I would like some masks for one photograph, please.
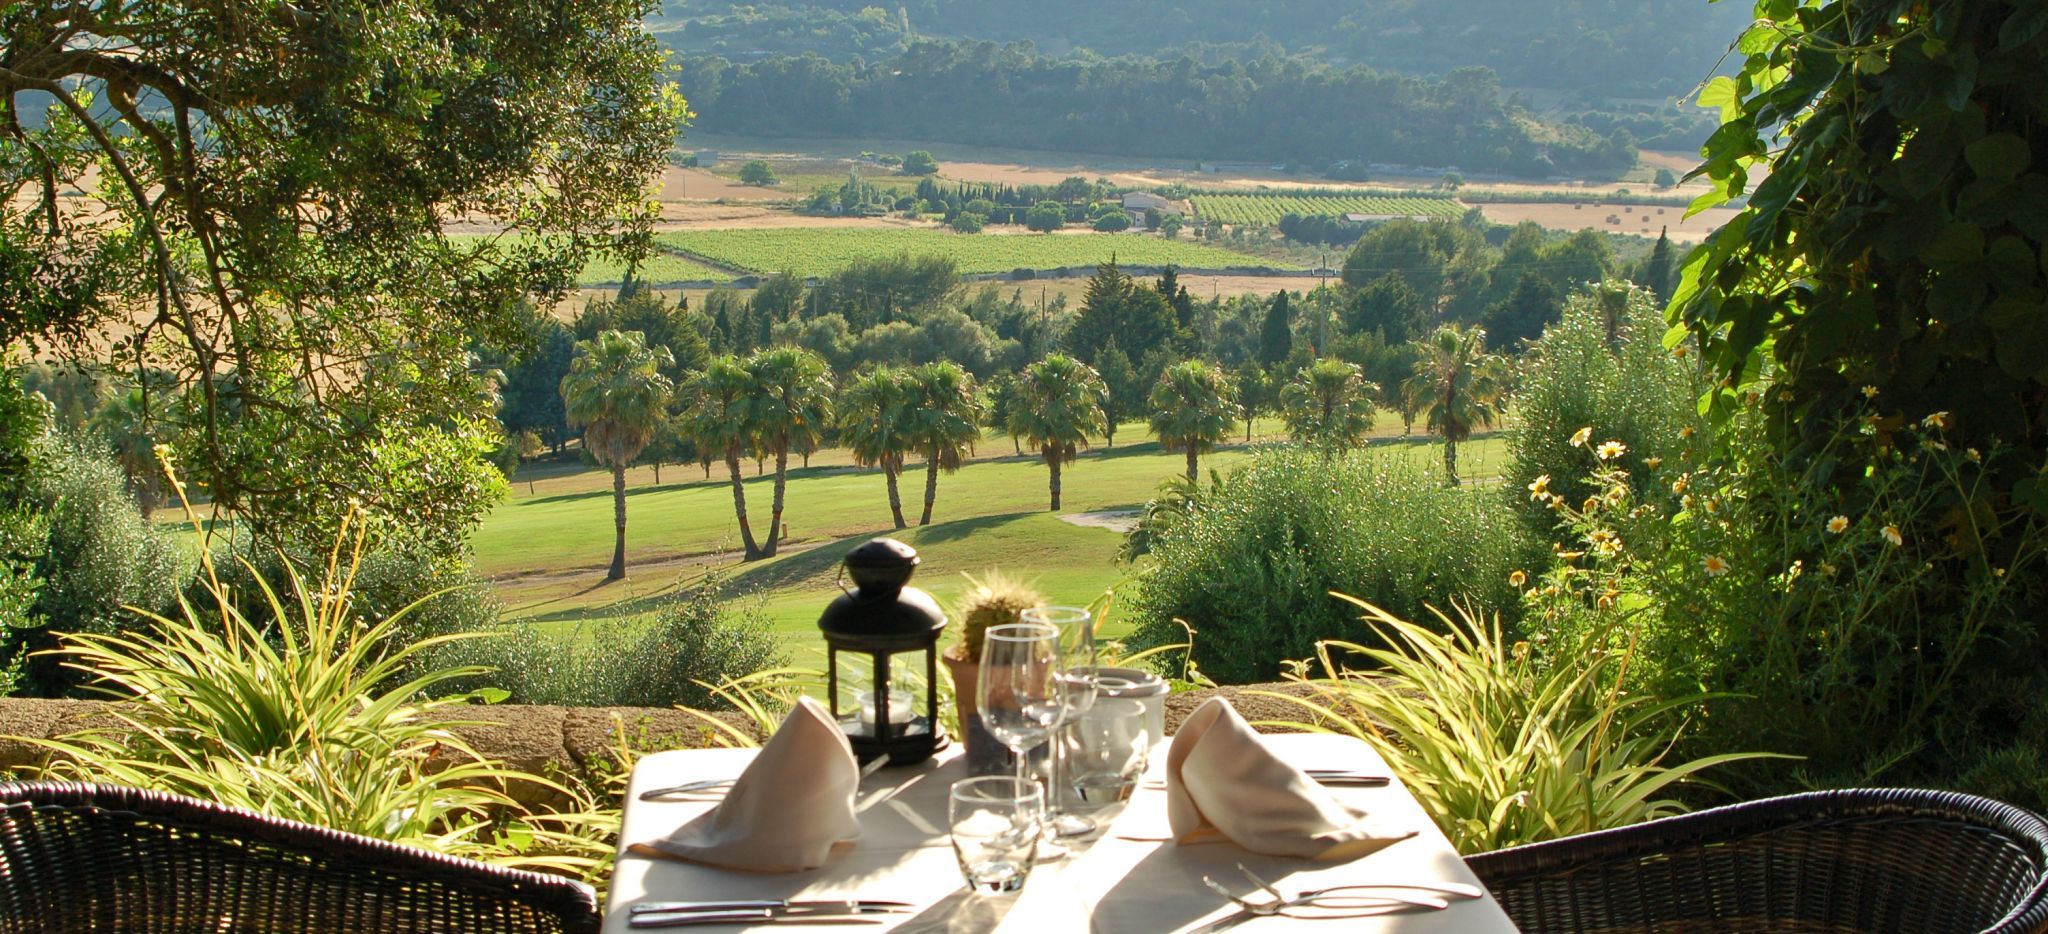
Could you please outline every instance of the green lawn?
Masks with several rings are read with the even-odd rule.
[[[854,545],[878,534],[898,537],[918,548],[924,559],[916,583],[949,600],[967,585],[963,574],[995,569],[1032,582],[1052,601],[1086,603],[1124,579],[1128,569],[1113,560],[1122,535],[1106,529],[1074,525],[1047,511],[1047,470],[1035,457],[989,457],[1011,450],[1006,438],[983,444],[983,457],[940,479],[933,526],[892,529],[881,474],[839,465],[792,470],[785,515],[791,550],[769,561],[741,564],[730,487],[717,467],[708,481],[693,467],[665,470],[666,483],[636,482],[628,494],[629,579],[605,585],[599,578],[612,549],[612,503],[605,475],[595,471],[552,477],[534,495],[521,491],[491,513],[473,537],[477,570],[493,579],[509,616],[569,634],[592,625],[611,625],[656,607],[681,585],[715,568],[731,585],[757,593],[774,628],[806,657],[818,612],[833,595],[838,560]],[[1133,424],[1115,449],[1096,447],[1063,471],[1063,514],[1139,507],[1185,463],[1179,455],[1164,453]],[[1484,438],[1460,447],[1461,472],[1482,480],[1498,473],[1505,453],[1500,438]],[[750,517],[758,534],[765,534],[772,490],[772,474],[745,479]],[[1441,463],[1441,446],[1417,437],[1374,442],[1433,469]],[[924,482],[923,468],[914,466],[900,479],[906,516],[915,524]],[[1205,458],[1204,465],[1226,470],[1249,454],[1238,445]]]
[[[724,265],[760,273],[790,271],[806,276],[823,276],[844,268],[854,261],[900,255],[943,255],[953,258],[962,274],[998,273],[1014,270],[1096,266],[1114,257],[1124,265],[1178,265],[1191,268],[1258,266],[1296,267],[1191,241],[1140,234],[959,234],[937,229],[883,228],[776,228],[674,231],[655,235],[660,246]]]

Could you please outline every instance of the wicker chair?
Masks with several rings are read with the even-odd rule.
[[[178,796],[107,785],[40,782],[0,784],[0,932],[102,932],[596,932],[601,918],[591,889],[577,882],[535,873],[510,870]]]
[[[1932,791],[1859,789],[1802,794],[1748,803],[1472,856],[1467,861],[1519,927],[1528,932],[1875,932],[2036,934],[2048,931],[2048,822],[2023,810],[1969,795]]]

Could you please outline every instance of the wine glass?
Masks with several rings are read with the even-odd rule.
[[[1081,719],[1094,702],[1097,690],[1098,670],[1093,616],[1087,609],[1073,606],[1039,606],[1021,611],[1020,618],[1026,623],[1052,626],[1060,633],[1058,670],[1056,677],[1062,702],[1061,724]],[[1066,761],[1065,742],[1053,742],[1050,760],[1052,784],[1060,792],[1048,795],[1047,805],[1052,827],[1058,836],[1067,837],[1088,834],[1098,827],[1094,820],[1071,812],[1061,802],[1068,795],[1070,763]]]
[[[1026,754],[1030,749],[1049,740],[1064,715],[1063,687],[1057,678],[1060,671],[1059,632],[1054,626],[1038,623],[1020,623],[991,626],[985,634],[979,679],[979,717],[989,734],[1016,754],[1016,779],[1028,780]]]

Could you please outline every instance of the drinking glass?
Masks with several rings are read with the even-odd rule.
[[[958,781],[951,786],[949,806],[950,837],[961,870],[970,890],[979,895],[1007,894],[1021,890],[1032,867],[1038,842],[1043,832],[1044,791],[1034,780],[1004,776],[985,776]]]
[[[1071,792],[1078,808],[1093,812],[1129,799],[1148,763],[1150,744],[1144,701],[1120,694],[1133,686],[1131,681],[1105,674],[1099,678],[1097,697],[1088,712],[1073,716],[1063,730],[1061,755],[1065,758],[1067,778],[1061,792]]]
[[[1061,723],[1073,722],[1086,713],[1095,701],[1098,676],[1094,621],[1091,613],[1085,608],[1069,606],[1039,606],[1021,611],[1022,622],[1053,626],[1059,633],[1059,673],[1055,676],[1062,701]],[[1050,787],[1058,790],[1047,802],[1055,834],[1064,837],[1084,835],[1097,829],[1097,823],[1066,808],[1063,801],[1072,785],[1071,768],[1065,753],[1066,743],[1055,741],[1050,752]]]
[[[1032,748],[1047,741],[1063,718],[1065,707],[1060,680],[1059,631],[1053,626],[1036,623],[994,625],[986,631],[979,675],[979,717],[990,736],[1013,751],[1017,761],[1016,780],[1027,781],[1026,753]]]

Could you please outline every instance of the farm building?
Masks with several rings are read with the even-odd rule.
[[[1163,215],[1168,214],[1184,216],[1191,212],[1187,203],[1170,199],[1148,192],[1130,192],[1122,195],[1121,205],[1125,211],[1135,214],[1140,214],[1149,210]]]

